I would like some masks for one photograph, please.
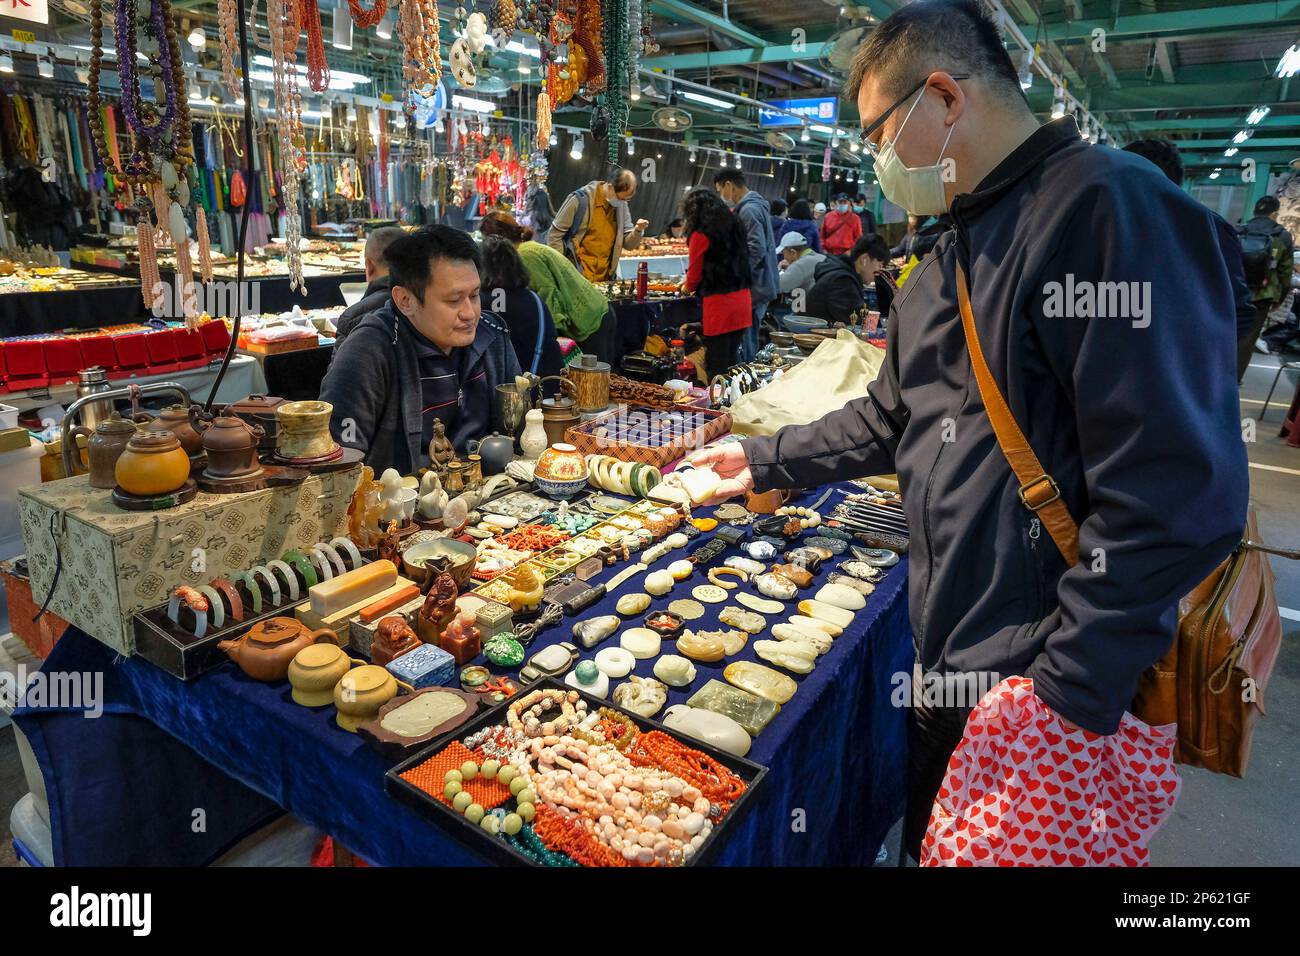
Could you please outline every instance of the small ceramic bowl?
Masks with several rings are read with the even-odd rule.
[[[803,352],[807,355],[812,353],[824,340],[821,336],[808,333],[803,334],[795,334],[793,337],[795,345]]]
[[[792,314],[783,317],[781,322],[790,333],[807,333],[817,328],[825,327],[829,324],[825,319],[814,317]]]
[[[450,560],[448,570],[459,589],[465,589],[474,568],[477,552],[474,545],[451,538],[444,537],[419,542],[405,549],[401,554],[404,569],[410,578],[420,584],[423,592],[425,580],[432,576],[432,568],[425,568],[428,563],[444,557]]]

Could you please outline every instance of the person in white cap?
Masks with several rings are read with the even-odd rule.
[[[810,291],[814,282],[814,272],[817,265],[824,261],[825,256],[811,250],[804,235],[796,231],[788,231],[782,236],[776,251],[781,257],[779,264],[781,272],[779,281],[780,291],[788,295],[798,289]]]
[[[814,207],[814,219],[819,225],[827,213],[828,209],[827,205],[823,202],[817,202]]]

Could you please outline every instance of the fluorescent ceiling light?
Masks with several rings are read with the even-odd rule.
[[[1239,151],[1238,147],[1234,146],[1224,151],[1224,157],[1230,158],[1238,153]]]
[[[1211,180],[1215,180],[1219,177],[1220,173],[1217,171],[1211,173],[1209,177]]]
[[[202,26],[196,26],[190,33],[187,38],[189,45],[196,51],[203,49],[206,45],[206,37]]]
[[[394,14],[389,10],[376,26],[376,36],[381,39],[388,40],[392,38],[394,21]]]
[[[1063,99],[1057,99],[1053,104],[1051,112],[1051,117],[1054,119],[1062,118],[1065,114],[1065,104]]]
[[[453,106],[462,109],[482,113],[490,113],[497,107],[492,102],[465,96],[458,94],[454,94],[452,98]]]
[[[368,84],[372,82],[369,76],[343,70],[330,69],[331,78],[338,77],[353,84]],[[263,54],[258,54],[253,57],[253,64],[270,69],[273,65],[271,58]],[[299,76],[305,76],[307,72],[307,66],[299,62],[296,66]]]
[[[1239,145],[1245,142],[1251,135],[1249,131],[1242,130],[1235,134],[1232,140],[1233,143]]]
[[[714,107],[720,109],[734,109],[736,103],[712,97],[692,91],[684,91],[679,94],[682,98],[705,105]]]
[[[824,125],[812,125],[810,130],[828,135],[832,135],[834,132],[832,128]]]
[[[1275,70],[1275,76],[1279,78],[1290,78],[1300,71],[1300,43],[1290,46],[1282,55]]]
[[[1256,125],[1262,121],[1270,112],[1270,107],[1266,106],[1260,106],[1251,111],[1247,118],[1247,125]]]
[[[347,92],[352,90],[359,83],[351,78],[359,75],[345,72],[337,73],[331,70],[328,90]],[[252,70],[249,75],[251,81],[274,83],[274,76],[272,72],[265,70]],[[299,74],[297,82],[298,87],[304,89],[308,87],[308,82],[304,74]],[[369,83],[369,79],[361,82]]]

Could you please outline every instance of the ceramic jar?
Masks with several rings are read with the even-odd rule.
[[[231,405],[226,409],[227,413],[242,419],[248,424],[260,426],[263,430],[259,438],[259,452],[268,452],[276,449],[278,432],[278,422],[276,411],[280,405],[284,403],[284,398],[255,394]]]
[[[444,483],[444,489],[450,497],[458,495],[466,489],[466,466],[464,462],[453,459],[446,466],[446,477]]]
[[[333,407],[330,403],[319,401],[297,401],[280,404],[275,411],[277,424],[276,453],[280,459],[311,459],[324,458],[334,454],[339,447],[330,434],[330,423]]]
[[[333,689],[333,699],[337,712],[336,720],[340,728],[355,733],[359,725],[377,714],[380,708],[398,694],[399,683],[388,670],[377,665],[370,664],[357,667],[342,677]],[[410,685],[400,685],[409,692],[414,692]]]
[[[572,444],[556,443],[539,456],[534,471],[534,480],[544,493],[553,497],[566,498],[574,496],[585,487],[588,475],[588,468],[585,458]]]
[[[115,416],[99,422],[93,433],[84,426],[76,426],[69,440],[75,441],[78,434],[87,437],[87,453],[89,468],[89,483],[92,488],[111,489],[117,484],[115,473],[116,462],[139,429],[134,423]]]
[[[349,657],[342,647],[331,643],[308,645],[297,652],[287,669],[287,676],[292,688],[291,697],[297,703],[306,707],[320,707],[332,703],[334,686],[351,670],[353,665],[363,663]]]
[[[190,460],[175,435],[168,431],[140,432],[131,437],[115,462],[114,473],[117,486],[128,494],[145,497],[169,494],[181,488],[189,480],[191,465]]]
[[[534,461],[549,447],[550,441],[547,431],[543,423],[543,411],[539,409],[530,409],[525,416],[525,426],[520,438],[520,445],[523,458],[530,461]]]
[[[204,475],[211,478],[226,479],[252,477],[262,470],[258,460],[259,442],[264,433],[261,425],[249,425],[241,418],[229,415],[216,417],[203,431],[203,446],[208,458],[208,465]]]
[[[514,459],[514,441],[508,437],[494,432],[480,441],[470,441],[469,446],[470,452],[481,457],[481,470],[483,475],[494,475],[503,472],[510,461]]]
[[[178,440],[188,456],[193,459],[203,455],[203,436],[193,423],[191,409],[184,405],[177,404],[165,408],[150,422],[143,429],[150,432],[170,431]]]
[[[325,629],[313,631],[294,618],[280,616],[260,621],[238,638],[219,642],[218,646],[250,677],[256,680],[271,682],[285,679],[291,663],[300,651],[314,644],[324,642],[340,644],[338,636],[333,630]]]
[[[568,428],[580,423],[580,416],[578,411],[575,386],[569,380],[555,376],[541,380],[544,382],[554,378],[561,383],[562,394],[541,401],[541,408],[543,415],[543,424],[549,444],[565,441]],[[568,391],[570,395],[563,394],[564,389]]]
[[[609,394],[611,367],[608,363],[600,362],[595,355],[583,354],[576,363],[569,366],[566,373],[575,384],[577,407],[580,412],[594,412],[603,411],[609,404]]]

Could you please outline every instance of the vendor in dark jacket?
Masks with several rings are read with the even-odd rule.
[[[382,307],[390,299],[390,280],[388,267],[384,258],[385,251],[393,241],[406,235],[404,230],[395,226],[386,226],[375,230],[367,237],[363,251],[364,268],[367,285],[363,298],[344,310],[335,323],[336,330],[335,346],[339,344],[364,316]]]
[[[954,227],[912,273],[894,303],[884,366],[864,396],[814,422],[694,455],[725,477],[719,497],[774,488],[804,488],[856,476],[898,472],[910,533],[909,604],[919,668],[913,674],[985,679],[1023,676],[1067,730],[1114,735],[1144,671],[1170,648],[1175,635],[1178,602],[1239,544],[1246,517],[1248,480],[1232,354],[1232,288],[1213,215],[1138,156],[1084,143],[1071,116],[1039,126],[1029,109],[999,31],[972,0],[919,0],[888,17],[859,48],[845,89],[856,101],[880,185],[889,200],[921,215],[951,212]],[[912,692],[906,842],[916,856],[949,758],[962,736],[971,702],[930,700]],[[993,377],[1046,474],[1025,494],[999,447],[975,382],[957,302],[958,280],[965,273],[974,327]],[[1078,563],[1067,563],[1037,511],[1052,501],[1055,492],[1078,526]]]
[[[384,254],[391,278],[391,301],[363,318],[338,348],[321,388],[321,399],[332,404],[331,432],[341,444],[364,451],[366,462],[378,473],[391,466],[405,476],[428,464],[434,420],[440,420],[457,451],[464,454],[471,439],[481,438],[499,426],[495,387],[513,380],[520,370],[505,324],[480,310],[480,254],[470,235],[447,225],[427,225],[391,243]]]
[[[847,255],[829,256],[814,271],[815,282],[808,294],[806,312],[811,317],[823,318],[832,323],[858,324],[866,308],[872,307],[887,315],[896,290],[893,280],[886,271],[889,257],[889,246],[879,235],[861,237]],[[871,285],[875,306],[869,300],[867,284]]]

